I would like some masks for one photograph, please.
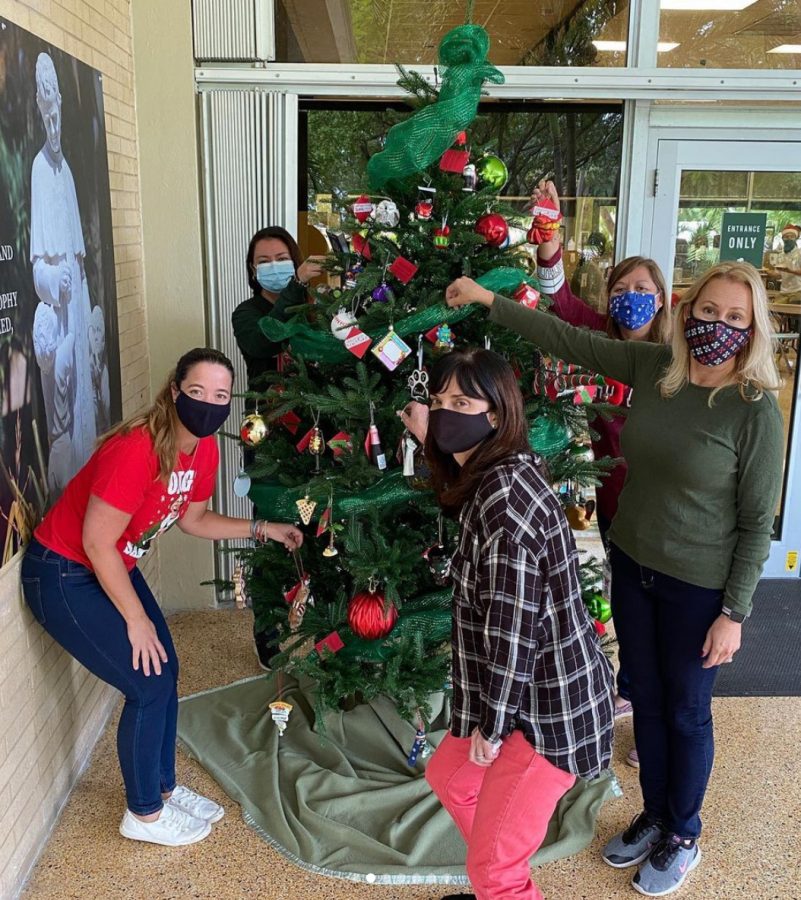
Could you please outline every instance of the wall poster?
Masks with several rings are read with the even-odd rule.
[[[98,436],[121,418],[121,403],[115,269],[102,79],[100,73],[10,22],[0,19],[0,544],[3,565],[12,557],[43,513],[90,456]]]

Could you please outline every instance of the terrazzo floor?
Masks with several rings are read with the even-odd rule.
[[[96,747],[90,766],[74,791],[23,895],[26,900],[49,898],[56,900],[166,900],[258,898],[265,900],[425,900],[443,897],[449,888],[373,886],[314,876],[292,866],[244,825],[239,810],[197,764],[178,753],[178,780],[226,805],[227,814],[205,841],[185,848],[171,849],[124,840],[116,831],[123,811],[122,786],[114,746],[116,716]],[[704,860],[677,896],[689,900],[801,900],[801,698],[716,699],[717,761],[705,807]],[[612,833],[625,826],[638,808],[637,773],[622,762],[632,745],[631,719],[618,724],[616,768],[625,796],[609,802],[600,813],[596,841],[577,857],[554,863],[536,871],[536,878],[547,900],[612,900],[638,897],[629,884],[631,872],[612,870],[599,860],[599,848]],[[252,618],[249,611],[222,610],[177,614],[170,622],[182,665],[180,692],[189,694],[258,673],[250,636]]]

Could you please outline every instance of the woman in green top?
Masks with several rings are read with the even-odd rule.
[[[303,304],[308,298],[308,281],[322,273],[321,263],[322,257],[310,257],[303,262],[297,243],[284,228],[272,226],[258,230],[250,241],[246,257],[247,278],[254,295],[238,305],[232,315],[232,325],[237,344],[246,364],[248,389],[254,392],[267,389],[262,380],[265,373],[277,371],[281,344],[270,341],[259,327],[260,319],[273,316],[284,322],[289,307]],[[278,652],[278,631],[261,631],[254,627],[255,650],[262,668],[269,670],[271,658]],[[252,462],[252,453],[246,452],[245,462]],[[254,408],[256,404],[249,400],[249,408]]]
[[[774,395],[780,381],[773,357],[767,296],[756,269],[745,263],[722,263],[708,270],[686,293],[677,307],[672,345],[612,340],[486,291],[470,279],[461,277],[447,288],[446,299],[451,307],[476,302],[491,307],[490,320],[516,331],[548,353],[632,386],[632,407],[620,440],[629,469],[611,528],[612,605],[618,638],[631,672],[635,738],[640,757],[644,810],[604,847],[603,857],[612,867],[640,866],[631,883],[639,893],[657,897],[677,889],[699,861],[700,811],[714,757],[711,698],[717,666],[730,661],[740,646],[742,623],[750,612],[753,593],[769,551],[775,511],[780,494],[783,458],[783,421]]]

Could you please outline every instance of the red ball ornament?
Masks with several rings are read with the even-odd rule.
[[[348,623],[352,631],[358,636],[365,639],[372,640],[384,637],[390,633],[398,618],[398,611],[394,604],[387,601],[384,595],[379,592],[362,591],[353,596],[349,602],[347,614]]]
[[[358,222],[363,223],[369,219],[374,207],[368,196],[364,195],[359,195],[352,205],[352,209],[354,216]]]
[[[500,247],[508,237],[508,225],[505,219],[500,215],[496,213],[488,213],[477,220],[475,227],[475,231],[484,237],[489,246]]]

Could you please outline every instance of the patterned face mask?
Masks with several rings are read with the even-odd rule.
[[[753,327],[741,328],[733,327],[722,321],[710,321],[700,320],[689,314],[685,323],[684,332],[690,351],[695,359],[701,364],[707,366],[719,366],[734,356],[749,343],[753,333]]]
[[[628,291],[611,297],[609,303],[609,315],[617,323],[626,329],[634,331],[649,323],[655,316],[657,311],[655,294],[632,291]]]

